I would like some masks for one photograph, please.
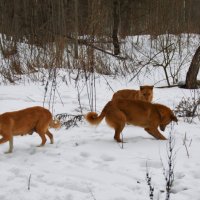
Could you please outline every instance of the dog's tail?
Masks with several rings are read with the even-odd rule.
[[[51,128],[57,129],[61,127],[61,124],[59,120],[57,119],[52,119],[49,125],[50,129]]]
[[[111,101],[107,103],[103,109],[100,115],[99,115],[95,112],[90,112],[88,113],[84,116],[87,121],[92,125],[98,125],[103,119],[106,115],[106,113],[111,103]]]
[[[85,115],[85,119],[91,124],[93,125],[97,125],[102,121],[105,116],[105,113],[101,113],[98,117],[98,114],[95,112],[90,112]]]

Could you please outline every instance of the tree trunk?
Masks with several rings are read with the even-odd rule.
[[[186,83],[185,88],[190,89],[197,89],[198,87],[197,80],[197,76],[199,71],[200,65],[200,47],[198,47],[193,58],[190,66],[186,76]]]
[[[74,0],[75,6],[75,11],[74,9],[75,13],[75,25],[74,23],[75,27],[75,38],[74,51],[75,56],[74,54],[74,56],[77,60],[78,58],[78,0]]]
[[[114,51],[114,55],[119,55],[120,53],[120,48],[118,38],[119,21],[119,7],[120,5],[119,0],[113,0],[113,32],[112,36],[113,40]]]

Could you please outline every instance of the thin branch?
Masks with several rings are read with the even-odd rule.
[[[30,190],[31,180],[31,174],[29,175],[28,184],[28,190]]]
[[[82,39],[78,39],[78,44],[83,45],[85,45],[97,50],[109,55],[110,55],[117,58],[121,60],[125,60],[128,58],[124,57],[121,56],[117,55],[116,55],[112,53],[98,47],[90,43],[86,40]],[[75,38],[71,37],[72,36],[67,36],[68,39],[75,41]]]
[[[188,158],[189,158],[189,153],[186,142],[187,141],[187,137],[185,132],[184,141],[183,139],[183,144],[185,147]]]

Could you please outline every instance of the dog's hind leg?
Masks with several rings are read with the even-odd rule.
[[[41,120],[34,129],[36,133],[37,132],[41,138],[42,141],[40,145],[37,146],[40,147],[44,146],[47,140],[45,136],[45,135],[47,132],[49,123],[45,121],[48,121],[46,120]]]
[[[122,123],[116,127],[115,128],[115,132],[114,139],[118,142],[122,142],[121,138],[120,140],[120,135],[125,125],[125,122],[123,125]]]
[[[114,110],[116,111],[112,111],[108,113],[107,113],[106,117],[106,121],[109,126],[115,129],[115,133],[114,138],[117,142],[122,142],[121,138],[120,140],[120,135],[125,126],[126,121],[126,117],[123,112],[122,112],[119,110]]]
[[[47,129],[46,134],[49,138],[50,139],[50,143],[53,144],[54,142],[53,136],[52,133],[50,133],[49,129],[48,131]]]
[[[40,147],[41,147],[45,145],[46,141],[47,140],[45,136],[46,130],[45,130],[41,127],[36,127],[36,131],[39,135],[40,136],[42,141],[40,145],[37,146]]]
[[[163,140],[167,140],[166,139],[157,129],[158,128],[145,128],[146,131],[151,135],[157,139]]]
[[[46,140],[45,133],[40,132],[38,133],[42,140],[41,144],[37,146],[40,147],[41,147],[45,145],[47,138]]]

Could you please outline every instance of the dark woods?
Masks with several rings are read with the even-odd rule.
[[[71,38],[76,37],[77,31],[79,36],[82,35],[89,35],[102,37],[105,36],[112,38],[114,25],[117,24],[118,28],[118,34],[122,37],[129,35],[149,34],[154,36],[167,33],[177,34],[184,33],[200,33],[200,11],[200,1],[196,0],[142,0],[86,0],[9,0],[0,0],[0,32],[7,36],[11,36],[18,41],[26,41],[31,44],[37,44],[49,42],[56,40],[59,37],[67,37]]]
[[[37,71],[39,66],[42,68],[64,67],[68,69],[78,69],[89,72],[96,72],[104,74],[115,74],[128,72],[133,74],[137,72],[136,66],[143,67],[153,62],[152,57],[145,63],[133,58],[132,55],[128,55],[123,45],[123,40],[126,36],[141,35],[149,34],[154,41],[158,36],[164,34],[172,34],[179,37],[182,33],[200,33],[200,0],[8,0],[0,0],[0,52],[5,62],[0,64],[0,66],[4,66],[0,71],[0,75],[11,82],[15,82],[16,75],[31,73]],[[168,40],[168,35],[162,49],[163,54],[167,53],[169,59],[169,52],[177,47],[174,43]],[[199,58],[197,62],[193,62],[194,68],[192,68],[192,79],[198,72]],[[104,56],[110,56],[116,58],[118,64],[114,63]],[[27,45],[20,49],[18,45],[23,43]],[[27,53],[27,49],[31,50],[31,55]],[[164,70],[170,64],[167,61]],[[187,83],[191,83],[191,79],[187,78]],[[190,85],[186,84],[187,88],[195,87]],[[178,49],[183,47],[179,42]],[[130,62],[126,64],[127,58]]]

